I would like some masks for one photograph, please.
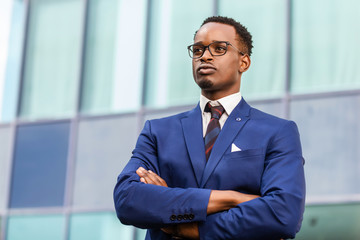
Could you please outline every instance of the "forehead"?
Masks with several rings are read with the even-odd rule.
[[[236,32],[234,27],[233,26],[221,23],[210,22],[205,24],[198,30],[194,39],[194,42],[204,42],[211,41],[209,42],[216,41],[228,41],[232,42],[236,40]]]

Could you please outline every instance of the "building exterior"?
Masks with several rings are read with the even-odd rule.
[[[193,34],[207,16],[222,15],[232,17],[247,26],[254,38],[254,50],[251,69],[243,76],[241,93],[251,105],[269,113],[297,122],[302,140],[307,186],[307,204],[302,229],[295,239],[359,239],[360,205],[360,47],[360,2],[354,0],[110,0],[3,0],[0,4],[0,240],[32,239],[41,240],[81,240],[144,239],[144,230],[120,224],[116,218],[112,200],[112,192],[117,176],[129,159],[138,135],[146,119],[162,117],[190,109],[197,103],[200,91],[192,79],[191,60],[188,56],[186,46],[192,43]]]

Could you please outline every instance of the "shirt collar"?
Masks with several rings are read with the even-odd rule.
[[[217,100],[212,101],[202,95],[200,95],[200,106],[202,114],[204,113],[205,106],[210,100],[210,104],[213,106],[216,106],[220,104],[223,106],[227,115],[230,115],[233,110],[238,104],[241,101],[242,97],[240,92],[237,93],[233,94],[232,94]]]

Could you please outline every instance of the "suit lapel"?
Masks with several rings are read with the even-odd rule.
[[[249,118],[250,106],[246,103],[243,98],[238,105],[234,109],[229,116],[224,125],[215,143],[210,156],[204,170],[200,186],[202,189],[205,185],[208,179],[221,159],[227,148],[232,144],[234,139],[239,132],[248,120]]]
[[[200,185],[200,182],[206,162],[204,141],[203,139],[202,120],[201,111],[199,105],[189,112],[188,115],[181,119],[185,141],[192,165],[196,178],[198,186]]]

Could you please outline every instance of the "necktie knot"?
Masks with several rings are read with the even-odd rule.
[[[210,102],[208,102],[205,108],[205,112],[211,112],[211,118],[220,119],[220,118],[225,111],[225,110],[222,105],[216,106],[211,106]]]

